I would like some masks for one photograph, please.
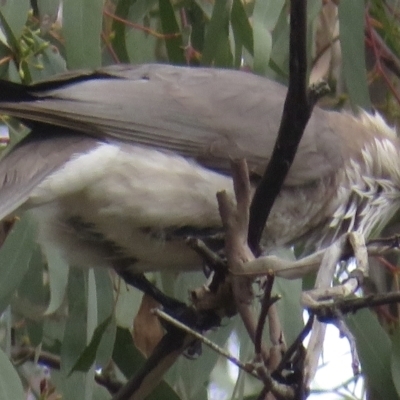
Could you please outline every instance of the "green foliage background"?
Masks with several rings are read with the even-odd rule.
[[[287,80],[289,51],[288,0],[90,0],[39,0],[32,2],[34,10],[28,0],[2,0],[0,4],[0,77],[28,84],[71,69],[94,68],[115,63],[161,62],[182,65],[234,68],[242,67],[283,82]],[[23,216],[0,250],[0,337],[3,350],[0,354],[0,400],[25,399],[24,388],[39,386],[28,382],[42,379],[43,371],[17,357],[26,346],[39,352],[50,353],[60,359],[62,367],[51,371],[50,389],[40,394],[36,391],[37,398],[51,399],[52,387],[65,399],[107,399],[111,397],[103,387],[94,382],[95,369],[106,368],[112,358],[119,371],[116,378],[130,377],[144,360],[133,345],[129,331],[140,301],[140,294],[113,279],[106,270],[69,269],[55,249],[46,249],[46,261],[35,243],[35,229],[28,216]],[[365,64],[365,25],[366,5],[377,24],[376,32],[395,55],[400,55],[399,26],[396,14],[383,7],[382,1],[342,0],[339,5],[339,38],[341,46],[341,79],[347,89],[340,101],[370,109],[371,103],[368,87],[371,71]],[[382,399],[400,398],[400,337],[397,324],[391,325],[391,336],[378,324],[374,315],[367,311],[350,318],[349,323],[358,341],[359,350],[371,393]],[[197,361],[180,359],[153,394],[151,399],[206,399],[210,376],[229,392],[232,388],[225,378],[226,365],[211,351],[206,350]],[[283,296],[278,306],[287,340],[290,344],[302,328],[302,310],[299,303],[302,282],[277,281],[275,290]],[[159,274],[154,277],[167,292],[186,301],[187,289],[203,284],[202,274],[189,273],[178,277]],[[209,336],[222,345],[234,329],[241,340],[241,359],[251,358],[252,349],[239,321],[234,319]],[[310,67],[318,57],[316,47],[317,22],[323,1],[311,0],[308,7],[309,47]],[[255,396],[261,388],[257,383],[244,377],[240,377],[236,393],[238,398]],[[2,120],[10,129],[11,143],[17,142],[27,131],[17,122],[2,115]],[[397,119],[398,111],[394,97],[385,91],[384,101],[374,105],[389,112],[393,119]],[[387,1],[391,8],[397,10],[395,1]],[[335,78],[329,73],[327,77],[335,85]]]

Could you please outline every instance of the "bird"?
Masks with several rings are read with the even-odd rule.
[[[16,118],[30,129],[30,133],[0,160],[0,221],[28,211],[37,222],[39,243],[55,246],[70,265],[113,268],[123,275],[125,270],[139,279],[134,284],[141,286],[143,273],[150,271],[188,271],[202,269],[204,260],[185,243],[188,236],[207,237],[222,231],[216,193],[223,190],[234,200],[230,160],[246,159],[253,188],[260,179],[270,159],[276,139],[287,89],[277,82],[248,72],[215,68],[187,67],[157,64],[139,65],[114,65],[95,70],[73,71],[29,85],[0,80],[0,112]],[[368,237],[378,234],[400,207],[400,145],[395,129],[386,124],[381,115],[360,111],[357,116],[345,111],[330,111],[315,106],[281,191],[275,202],[263,233],[262,245],[265,250],[300,243],[322,249],[344,232],[357,231]]]

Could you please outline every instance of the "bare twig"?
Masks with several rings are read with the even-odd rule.
[[[270,308],[272,304],[279,300],[279,297],[271,297],[272,288],[274,281],[274,275],[268,275],[267,278],[261,305],[261,309],[256,329],[255,338],[255,353],[256,355],[260,354],[261,350],[262,335],[265,322]]]
[[[230,277],[235,305],[240,316],[253,343],[255,339],[257,323],[250,307],[252,301],[254,296],[252,288],[253,277],[242,276],[244,269],[244,265],[249,261],[254,260],[254,256],[247,244],[247,233],[249,217],[249,209],[251,193],[247,164],[243,159],[231,165],[236,201],[236,205],[229,197],[226,192],[217,193],[217,197],[221,219],[225,230],[225,250],[229,269],[232,273]],[[261,344],[261,354],[266,362],[269,356],[267,348]]]
[[[119,64],[120,62],[119,58],[117,54],[111,44],[109,39],[104,32],[101,32],[101,37],[104,43],[112,58],[114,62]]]
[[[282,355],[286,350],[286,344],[278,311],[277,304],[275,303],[270,306],[268,315],[269,338],[271,343],[270,352],[270,356],[268,366],[269,370],[274,370],[280,362]]]
[[[201,334],[187,326],[183,324],[166,313],[159,309],[154,309],[152,312],[160,318],[173,325],[197,339],[216,352],[230,361],[239,368],[250,374],[255,378],[260,379],[257,374],[253,371],[254,369],[252,365],[243,363],[235,357],[230,354],[225,350]]]
[[[157,38],[162,39],[170,39],[178,37],[182,36],[181,35],[180,33],[176,33],[166,34],[160,33],[143,25],[136,23],[130,21],[122,18],[117,15],[114,14],[105,9],[103,11],[103,15],[104,15],[111,18],[116,21],[120,22],[134,29],[142,31]]]
[[[291,345],[285,353],[280,363],[276,369],[276,370],[279,374],[286,366],[293,357],[298,350],[303,344],[302,344],[305,339],[310,332],[311,330],[314,319],[314,316],[311,314],[308,319],[308,320],[306,324],[296,339]]]
[[[371,308],[379,306],[400,303],[400,292],[393,292],[389,293],[371,295],[359,298],[344,298],[338,299],[329,304],[320,304],[316,303],[307,308],[308,310],[316,315],[320,320],[328,322],[337,317],[339,313],[344,314],[352,314],[364,308]]]
[[[387,86],[392,93],[398,103],[400,104],[400,96],[397,92],[391,81],[387,75],[382,65],[384,58],[382,54],[382,41],[379,41],[379,36],[375,33],[371,23],[371,17],[366,12],[366,30],[369,35],[368,40],[369,38],[369,43],[372,48],[375,58],[375,68],[377,69],[384,80]],[[398,66],[394,59],[388,59],[392,62],[386,63],[392,68]],[[396,74],[396,70],[392,71]],[[389,54],[385,54],[386,56]]]

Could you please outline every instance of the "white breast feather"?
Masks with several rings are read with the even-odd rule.
[[[139,260],[135,265],[136,272],[161,268],[178,269],[201,268],[201,260],[182,240],[168,241],[162,240],[163,228],[173,230],[182,227],[208,228],[221,226],[216,197],[218,191],[225,190],[233,196],[232,179],[206,169],[182,157],[150,149],[124,145],[99,144],[97,148],[89,153],[73,158],[61,169],[46,179],[34,192],[29,203],[37,206],[33,211],[39,222],[39,236],[41,241],[52,243],[63,249],[63,255],[71,264],[95,266],[109,264],[112,260],[104,260],[94,245],[79,239],[79,232],[73,231],[66,221],[77,216],[89,223],[110,242],[117,244],[124,252],[124,256]]]
[[[105,215],[120,214],[136,218],[139,224],[155,224],[161,226],[177,226],[194,224],[208,226],[212,223],[219,225],[220,220],[217,208],[216,193],[222,189],[232,193],[232,184],[231,179],[204,168],[182,157],[150,149],[131,146],[120,146],[108,144],[100,144],[97,148],[86,154],[75,157],[60,170],[49,177],[35,190],[30,199],[31,204],[39,204],[48,202],[58,198],[84,192],[89,206],[98,207],[98,211]]]

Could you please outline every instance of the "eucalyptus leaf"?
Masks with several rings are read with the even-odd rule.
[[[398,326],[397,327],[391,338],[392,342],[391,363],[391,373],[393,382],[396,389],[398,398],[400,398],[400,330]]]
[[[65,297],[68,281],[68,277],[69,267],[67,262],[63,258],[58,250],[53,246],[46,245],[44,242],[43,247],[47,258],[50,289],[50,299],[45,315],[48,315],[53,313],[59,309],[63,302]]]
[[[216,0],[214,4],[213,12],[209,23],[207,29],[202,57],[202,65],[211,65],[213,61],[217,56],[218,52],[226,52],[230,50],[226,48],[229,44],[228,37],[228,28],[230,11],[227,0]]]
[[[175,363],[167,373],[165,379],[172,387],[173,383],[177,388],[178,394],[191,399],[200,395],[207,386],[209,382],[211,373],[217,362],[219,356],[213,351],[206,346],[202,346],[201,356],[194,360],[190,360],[184,357],[179,357]],[[192,272],[176,275],[165,273],[161,275],[163,289],[175,297],[187,302],[189,290],[200,286],[204,284],[205,280],[204,274],[200,272]],[[225,319],[222,325],[216,330],[207,333],[207,338],[219,345],[224,346],[228,338],[232,332],[241,322],[239,318]],[[194,369],[197,374],[192,374]]]
[[[44,40],[35,33],[31,32],[31,37],[37,50],[31,53],[27,59],[30,74],[32,81],[43,80],[57,74],[66,72],[67,68],[65,59],[61,55],[59,50],[48,42]]]
[[[203,12],[206,18],[209,20],[211,19],[213,11],[213,3],[208,0],[195,0],[196,3]]]
[[[87,374],[78,371],[69,376],[70,372],[76,363],[86,346],[87,340],[86,334],[87,332],[87,270],[75,268],[71,268],[69,272],[68,291],[68,299],[69,313],[65,328],[61,350],[61,371],[64,378],[62,381],[62,388],[63,399],[72,400],[85,397],[86,389],[86,382]]]
[[[117,5],[115,9],[114,13],[116,17],[112,19],[112,29],[114,34],[112,35],[111,40],[112,47],[117,57],[119,62],[129,63],[129,58],[126,47],[126,43],[125,34],[126,36],[125,27],[123,20],[128,18],[128,14],[131,3],[134,3],[134,0],[120,0]]]
[[[65,46],[67,57],[67,64],[69,69],[88,68],[95,68],[101,66],[101,40],[102,24],[103,0],[68,0],[63,3],[63,33],[65,40]]]
[[[0,7],[0,23],[1,31],[0,40],[9,47],[10,47],[13,53],[18,54],[19,54],[19,44],[16,35],[15,35],[11,25],[10,25],[8,20],[5,16]]]
[[[360,107],[366,110],[371,110],[371,105],[368,90],[367,74],[365,62],[364,27],[364,19],[365,21],[364,10],[365,4],[364,0],[354,0],[350,1],[341,1],[339,4],[339,26],[341,47],[345,82],[347,87],[352,104],[356,107]]]
[[[13,302],[13,308],[15,309],[18,303],[20,306],[20,311],[26,320],[26,327],[30,344],[35,347],[39,345],[42,341],[43,333],[43,316],[42,312],[45,307],[45,303],[47,292],[43,282],[44,264],[41,250],[37,244],[32,252],[32,256],[29,263],[29,268],[18,288],[18,295]]]
[[[97,293],[97,311],[98,315],[97,320],[102,322],[111,316],[109,323],[102,335],[96,354],[96,367],[103,367],[108,364],[112,356],[116,333],[116,320],[114,310],[114,294],[112,282],[110,275],[110,271],[102,268],[96,268],[94,271]]]
[[[272,33],[279,19],[282,9],[285,4],[285,0],[256,0],[253,13],[253,24],[254,46],[254,61],[253,68],[256,73],[264,75],[266,74],[272,50]]]
[[[287,280],[280,278],[276,278],[274,282],[274,293],[277,293],[281,298],[276,304],[285,337],[289,345],[294,342],[304,325],[303,316],[303,309],[300,301],[302,290],[302,282],[300,279],[294,280]]]
[[[21,381],[16,371],[4,352],[0,348],[0,400],[25,400],[26,398]]]
[[[168,56],[169,61],[174,64],[181,65],[186,64],[184,56],[182,37],[180,33],[178,24],[177,22],[172,4],[170,0],[159,0],[159,7],[160,17],[163,33],[167,36],[164,40],[166,45]],[[172,36],[177,35],[179,36]]]
[[[126,35],[126,47],[129,59],[131,63],[135,64],[151,62],[155,62],[157,60],[156,55],[157,39],[155,36],[148,33],[140,29],[134,29],[130,28]],[[157,31],[158,27],[157,20],[150,18],[148,28],[152,30]]]
[[[0,12],[2,16],[2,25],[5,29],[3,18],[6,20],[7,30],[10,29],[14,38],[13,41],[20,36],[27,20],[29,9],[30,11],[30,2],[26,0],[17,1],[13,0],[2,0],[0,3]],[[14,47],[14,43],[8,43],[13,47]],[[9,33],[6,35],[9,36]],[[10,39],[10,37],[7,38]]]
[[[132,327],[133,320],[137,313],[139,309],[141,302],[143,294],[138,290],[125,284],[125,283],[121,281],[118,289],[115,307],[115,314],[116,322],[119,327],[128,329]]]
[[[243,45],[247,50],[250,54],[254,55],[253,31],[252,27],[247,16],[244,6],[241,0],[233,0],[232,8],[231,13],[231,22],[232,28],[235,34],[240,40]]]
[[[126,24],[124,20],[135,23],[143,23],[143,19],[147,15],[157,2],[157,0],[120,0],[115,10],[115,15],[119,18],[114,18],[112,27],[114,34],[112,40],[113,48],[117,55],[120,62],[143,62],[147,60],[139,61],[141,58],[136,48],[136,41],[139,41],[139,46],[142,45],[142,41],[137,37],[141,37],[147,45],[147,49],[154,47],[155,41],[153,37],[149,40],[149,35],[135,35],[136,30]],[[133,51],[137,58],[132,59],[129,53]],[[132,37],[128,42],[128,37],[133,36],[133,40]],[[152,55],[155,52],[151,52]]]
[[[30,217],[26,215],[19,221],[15,223],[15,226],[8,236],[5,242],[0,249],[0,313],[3,312],[9,303],[14,292],[27,272],[29,267],[29,263],[35,246],[35,235],[36,231],[34,222]]]
[[[154,7],[157,3],[157,0],[128,0],[128,2],[130,1],[129,13],[128,14],[128,19],[132,21],[137,22],[143,19]]]
[[[346,318],[346,322],[351,330],[356,340],[357,349],[360,359],[363,371],[366,376],[369,386],[375,393],[379,394],[379,398],[386,399],[393,399],[397,398],[397,392],[390,373],[387,372],[391,370],[392,346],[389,337],[370,310],[360,310],[356,314]]]
[[[81,354],[69,373],[69,375],[76,371],[82,371],[87,372],[95,361],[97,351],[104,333],[112,320],[112,317],[110,316],[100,324],[96,328],[94,332],[91,340],[88,346],[86,346],[84,350]]]
[[[118,367],[127,378],[131,377],[135,373],[136,373],[143,364],[145,360],[142,354],[134,347],[131,333],[126,329],[118,328],[113,352],[113,360]],[[179,396],[175,392],[165,381],[161,381],[150,395],[146,397],[146,400],[181,400]]]
[[[51,26],[57,19],[59,11],[61,4],[61,0],[37,0],[37,4],[39,12],[40,26],[42,34],[46,32],[51,28]]]

